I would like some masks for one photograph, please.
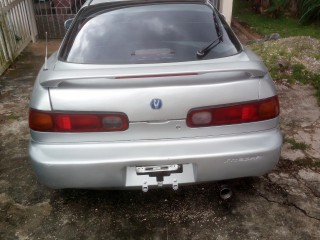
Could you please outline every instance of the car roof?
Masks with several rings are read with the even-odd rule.
[[[135,2],[139,3],[143,2],[146,3],[151,2],[155,2],[155,0],[88,0],[84,5],[88,6],[90,5],[94,5],[104,3],[122,2],[135,3]],[[205,0],[157,0],[156,2],[190,2],[208,2]],[[207,1],[211,2],[210,0]]]
[[[90,0],[89,2],[88,0],[88,5],[93,5],[101,3],[105,3],[116,2],[129,1],[127,0]],[[130,0],[133,1],[134,3],[134,0]]]

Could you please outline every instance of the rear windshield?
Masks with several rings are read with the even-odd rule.
[[[73,24],[79,29],[76,34],[69,34],[71,39],[66,40],[69,46],[65,48],[64,59],[66,62],[89,64],[135,64],[156,63],[179,62],[227,57],[236,54],[240,51],[240,45],[224,22],[221,28],[223,36],[223,41],[214,48],[203,58],[199,59],[196,52],[205,47],[218,37],[217,31],[215,27],[213,15],[213,9],[205,4],[188,4],[164,4],[142,5],[110,10],[101,11],[89,17],[81,25]]]

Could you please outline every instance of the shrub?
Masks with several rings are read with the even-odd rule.
[[[300,18],[300,22],[303,22],[318,21],[319,23],[320,19],[320,1],[318,0],[299,0],[299,12],[301,17]]]
[[[273,18],[279,18],[287,9],[287,5],[288,7],[289,0],[270,0],[270,6],[267,8],[266,12],[270,14]]]

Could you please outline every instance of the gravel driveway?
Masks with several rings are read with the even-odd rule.
[[[311,86],[299,85],[277,84],[282,109],[281,116],[281,128],[287,140],[283,147],[282,157],[277,168],[269,174],[259,178],[248,178],[228,182],[235,192],[233,198],[225,202],[219,198],[216,183],[185,187],[181,187],[175,192],[170,189],[158,189],[143,193],[139,191],[96,191],[74,190],[51,190],[38,183],[28,161],[27,148],[29,135],[27,125],[28,103],[37,72],[44,60],[44,43],[40,42],[29,45],[12,68],[7,71],[5,75],[1,76],[0,87],[0,239],[209,239],[319,239],[320,231],[320,109],[314,94],[315,90]],[[57,48],[59,42],[49,41],[49,52]]]

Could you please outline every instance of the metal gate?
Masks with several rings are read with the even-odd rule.
[[[0,0],[0,76],[21,52],[27,45],[31,40],[35,41],[37,33],[36,32],[35,24],[33,24],[33,13],[32,9],[31,0]]]
[[[65,34],[64,22],[68,19],[73,18],[75,14],[80,8],[85,1],[86,0],[33,0],[34,9],[35,13],[35,17],[38,30],[38,38],[45,38],[47,31],[48,38],[62,38]]]

